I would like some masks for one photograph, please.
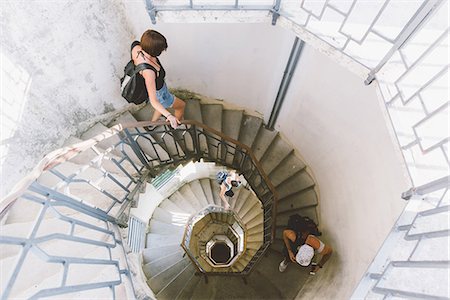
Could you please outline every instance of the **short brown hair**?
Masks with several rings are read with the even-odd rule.
[[[168,46],[167,47],[167,42],[165,37],[160,33],[154,30],[148,30],[143,33],[143,34],[141,38],[141,46],[143,50],[152,56],[156,57],[160,55],[162,51],[166,50]]]

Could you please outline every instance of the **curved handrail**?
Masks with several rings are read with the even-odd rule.
[[[104,140],[120,132],[125,129],[138,127],[167,125],[170,123],[163,121],[156,122],[146,121],[140,122],[124,123],[116,125],[88,140],[73,144],[73,145],[55,150],[46,155],[28,175],[16,184],[11,192],[0,201],[0,217],[4,212],[15,200],[19,196],[45,171],[76,156],[77,154],[86,150]],[[194,120],[185,120],[180,123],[187,125],[194,125],[199,127],[218,136],[224,140],[235,144],[246,151],[251,158],[259,172],[265,181],[274,197],[275,212],[278,200],[278,195],[275,189],[250,147],[206,125]]]
[[[21,180],[14,186],[11,192],[0,201],[0,216],[2,216],[5,210],[14,202],[16,198],[23,194],[28,187],[45,171],[59,164],[69,160],[76,156],[78,154],[88,149],[102,141],[115,135],[124,129],[132,127],[132,125],[128,125],[118,124],[99,134],[90,139],[52,151],[43,157],[33,169]],[[142,126],[157,125],[165,125],[165,122],[144,122],[150,124]]]

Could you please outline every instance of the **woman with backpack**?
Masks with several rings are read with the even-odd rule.
[[[238,187],[242,184],[241,183],[239,176],[234,169],[233,171],[227,172],[224,171],[218,172],[216,176],[221,188],[219,196],[223,200],[225,209],[230,209],[230,205],[226,198],[226,196],[230,198],[234,196],[234,192],[232,190],[233,187]]]
[[[143,33],[140,41],[133,42],[131,48],[131,54],[134,65],[144,64],[145,69],[138,73],[145,79],[145,85],[151,105],[155,110],[151,121],[156,121],[163,115],[173,128],[177,128],[183,118],[185,105],[185,102],[170,93],[164,80],[166,73],[158,57],[161,53],[167,49],[167,42],[165,37],[160,33],[154,30],[148,30]],[[175,116],[170,113],[166,108],[173,107]]]

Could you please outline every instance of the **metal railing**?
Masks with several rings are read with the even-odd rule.
[[[104,297],[113,298],[121,298],[135,295],[126,258],[126,254],[119,230],[117,225],[127,225],[120,222],[120,216],[126,211],[146,177],[148,172],[130,155],[129,140],[115,127],[89,140],[53,152],[44,157],[35,169],[15,187],[14,191],[1,202],[0,219],[0,251],[4,266],[1,271],[3,280],[1,291],[1,299],[21,297],[34,299],[59,295],[88,297],[95,290]],[[111,145],[105,150],[100,147],[106,143]],[[39,282],[40,277],[45,279]]]
[[[371,1],[359,0],[339,1],[275,0],[269,5],[265,0],[248,2],[241,0],[216,2],[212,3],[196,0],[190,0],[180,4],[180,1],[170,1],[146,0],[147,9],[152,22],[156,23],[157,12],[178,11],[265,11],[272,13],[271,21],[274,26],[281,16],[284,23],[288,23],[315,38],[331,46],[344,57],[359,64],[368,73],[365,83],[370,84],[383,66],[392,58],[395,53],[423,24],[444,1],[442,0],[412,1],[407,3],[390,0]]]
[[[195,254],[190,249],[190,244],[193,231],[195,224],[205,216],[211,213],[229,213],[230,211],[215,205],[210,205],[205,209],[190,218],[186,225],[181,246],[199,273],[202,273],[206,275],[222,275],[245,276],[249,275],[252,270],[252,268],[269,247],[272,241],[267,234],[261,243],[261,246],[245,266],[243,270],[239,272],[225,272],[219,271],[209,272],[205,270],[197,260]],[[264,230],[270,231],[271,226],[270,222],[265,219],[264,222]],[[234,214],[234,219],[244,228],[246,227],[244,226],[238,215]],[[239,261],[237,260],[245,254],[245,250],[243,253],[238,255],[237,259],[233,259],[234,262]],[[244,249],[246,248],[246,238],[244,233],[243,239]]]
[[[125,297],[122,292],[134,293],[124,247],[119,231],[118,225],[126,226],[127,218],[123,218],[140,188],[150,174],[156,174],[159,167],[199,158],[220,163],[241,172],[264,205],[264,242],[265,248],[258,250],[258,259],[273,239],[275,227],[276,201],[276,192],[249,147],[195,121],[184,121],[180,128],[174,130],[165,123],[142,122],[124,125],[117,125],[90,140],[57,150],[47,155],[26,178],[22,180],[0,204],[0,243],[2,259],[8,261],[8,267],[1,270],[4,283],[1,287],[1,299],[19,296],[30,298],[88,293],[97,290],[108,293],[104,297],[117,298]],[[40,278],[51,278],[34,285],[27,274]],[[145,131],[144,126],[156,126],[154,130]],[[93,276],[84,276],[87,271]]]

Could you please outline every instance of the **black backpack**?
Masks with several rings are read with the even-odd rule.
[[[146,87],[144,78],[138,73],[141,71],[147,69],[155,70],[150,64],[144,63],[135,66],[132,60],[130,60],[124,69],[124,75],[121,79],[121,94],[129,103],[140,104],[148,100],[148,95]]]
[[[298,214],[295,214],[290,216],[288,220],[288,224],[287,228],[292,230],[298,233],[306,231],[313,235],[318,236],[322,234],[319,230],[317,224],[311,219],[307,217],[304,217]]]

